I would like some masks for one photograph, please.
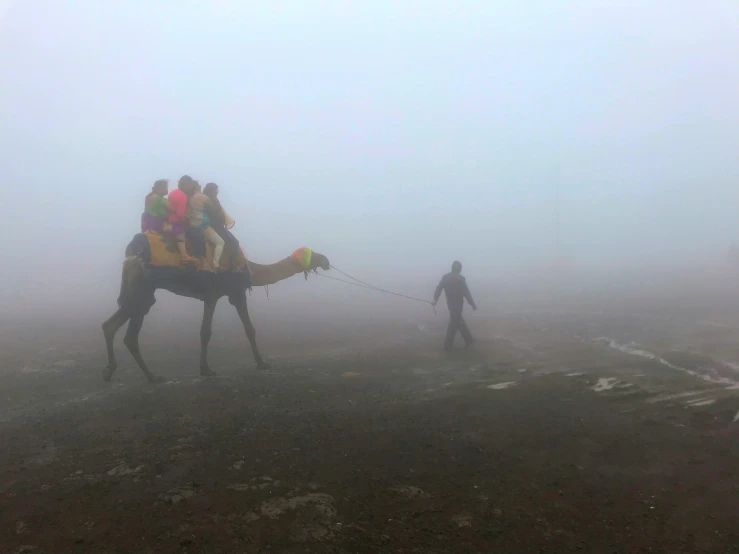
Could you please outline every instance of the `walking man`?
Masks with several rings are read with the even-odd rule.
[[[436,305],[443,290],[445,292],[446,300],[450,313],[450,321],[448,327],[444,348],[451,351],[457,331],[459,331],[463,338],[467,347],[472,345],[473,339],[469,330],[462,316],[463,308],[465,298],[474,311],[477,309],[466,282],[465,277],[461,276],[462,264],[458,261],[454,261],[452,265],[452,271],[444,275],[441,280],[435,291],[433,305]]]

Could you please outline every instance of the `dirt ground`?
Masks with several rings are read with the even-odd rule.
[[[316,326],[309,346],[295,347],[291,330],[271,329],[264,348],[275,369],[263,373],[255,370],[244,341],[234,334],[213,343],[211,362],[219,377],[201,380],[197,374],[197,344],[162,337],[154,326],[145,328],[143,350],[153,369],[170,381],[150,386],[118,342],[120,368],[111,384],[101,381],[104,347],[97,321],[91,331],[68,327],[17,328],[13,336],[5,332],[0,389],[0,552],[31,553],[318,553],[739,552],[739,420],[738,328],[705,322],[687,324],[601,315],[513,314],[471,318],[470,325],[480,340],[476,349],[445,354],[439,349],[444,323],[442,315],[431,324],[365,324],[360,331]]]

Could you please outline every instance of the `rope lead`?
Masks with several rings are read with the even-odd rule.
[[[386,290],[375,286],[360,280],[352,276],[332,265],[331,268],[339,273],[352,280],[350,281],[329,276],[321,273],[317,273],[319,276],[336,281],[352,285],[382,293],[404,298],[415,301],[425,303],[431,305],[435,315],[436,315],[435,303],[428,300]]]

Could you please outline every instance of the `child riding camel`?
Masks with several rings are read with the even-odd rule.
[[[181,177],[178,183],[178,188],[169,193],[170,213],[169,211],[168,221],[171,226],[171,233],[174,235],[181,258],[182,263],[188,264],[193,263],[197,263],[197,259],[190,256],[186,250],[186,245],[185,226],[187,222],[188,205],[189,197],[195,193],[197,183],[188,175]]]
[[[145,197],[145,208],[141,218],[141,227],[142,233],[150,232],[163,233],[169,216],[170,206],[166,197],[168,193],[168,180],[164,179],[160,179],[155,182],[150,193]]]

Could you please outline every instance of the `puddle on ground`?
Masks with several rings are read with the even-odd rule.
[[[698,399],[685,402],[690,407],[697,407],[710,405],[716,402],[716,399],[705,398]]]
[[[598,383],[592,388],[596,392],[600,392],[613,389],[618,382],[616,378],[599,378]]]
[[[501,390],[509,388],[516,385],[516,382],[502,382],[504,383],[499,383],[490,385],[486,387],[486,388],[494,390]]]

